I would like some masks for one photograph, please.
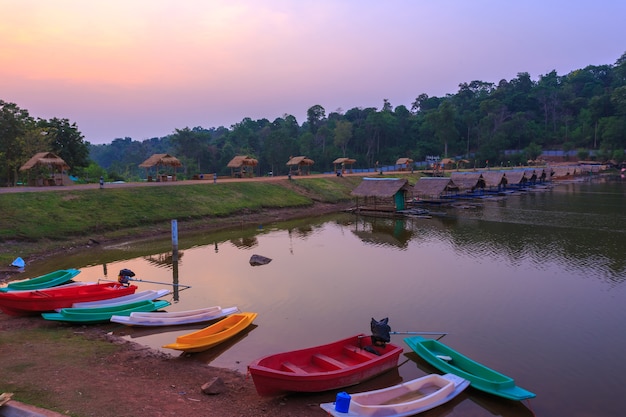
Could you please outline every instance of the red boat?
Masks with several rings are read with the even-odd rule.
[[[134,285],[126,286],[114,282],[89,285],[68,286],[61,288],[53,288],[20,292],[12,292],[0,293],[0,310],[9,315],[30,315],[62,308],[72,307],[72,303],[79,302],[94,301],[118,297],[134,293],[138,287]]]
[[[399,355],[403,352],[403,348],[392,344],[384,344],[384,346],[373,345],[371,337],[360,334],[328,344],[304,349],[270,355],[259,359],[250,364],[248,368],[258,394],[262,396],[273,396],[291,392],[317,392],[331,390],[357,384],[389,370],[397,365]]]

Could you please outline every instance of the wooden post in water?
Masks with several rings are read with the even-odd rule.
[[[173,249],[177,249],[178,247],[178,234],[177,221],[178,220],[174,219],[171,222],[171,227],[172,243]]]
[[[174,301],[179,301],[179,287],[178,283],[179,279],[178,274],[178,235],[177,220],[173,219],[171,222],[172,244],[172,258],[173,280],[173,297]]]

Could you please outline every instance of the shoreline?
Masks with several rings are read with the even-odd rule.
[[[213,217],[188,221],[184,220],[178,220],[179,236],[186,233],[211,232],[225,230],[238,227],[254,225],[260,223],[264,224],[333,213],[345,210],[353,206],[353,202],[328,203],[316,202],[309,206],[264,209],[255,212],[241,213],[223,217]],[[144,227],[128,229],[122,229],[122,235],[118,229],[115,236],[100,235],[92,236],[78,236],[74,238],[58,242],[43,241],[35,242],[31,245],[38,247],[34,252],[24,259],[29,264],[38,264],[52,257],[72,253],[72,254],[88,250],[94,245],[113,245],[123,242],[157,238],[166,238],[170,233],[170,222],[159,225],[152,224]],[[0,269],[0,284],[10,282],[14,276],[23,273],[18,268],[3,265]]]

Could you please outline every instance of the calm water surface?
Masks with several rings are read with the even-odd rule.
[[[172,264],[171,242],[135,242],[46,264],[47,271],[62,267],[81,267],[80,280],[115,279],[120,268],[131,268],[140,280],[182,284],[181,289],[168,298],[173,304],[168,311],[184,310],[214,305],[231,306],[259,313],[254,326],[241,337],[197,356],[212,365],[246,371],[246,365],[258,356],[325,343],[357,333],[369,333],[369,319],[388,317],[393,331],[437,331],[449,333],[441,341],[470,357],[516,379],[517,384],[537,394],[537,398],[521,404],[503,400],[469,389],[453,402],[432,411],[427,415],[472,416],[623,416],[626,404],[624,395],[626,338],[626,183],[616,180],[595,180],[591,182],[563,184],[547,190],[470,203],[463,208],[448,209],[446,217],[404,220],[373,219],[342,214],[180,239],[177,265]],[[393,335],[392,342],[406,347],[397,370],[364,386],[347,389],[350,393],[370,388],[371,384],[387,385],[435,372],[403,343],[404,335]],[[136,342],[178,355],[159,346],[200,327],[145,329],[111,325],[112,331]],[[273,259],[269,265],[253,267],[248,262],[253,253]],[[139,282],[140,290],[160,288],[164,285]]]

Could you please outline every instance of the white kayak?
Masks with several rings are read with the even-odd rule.
[[[124,296],[103,300],[97,301],[73,303],[72,308],[112,307],[134,302],[148,300],[155,300],[164,296],[170,293],[170,290],[166,289],[160,290],[147,290],[138,292]]]
[[[411,416],[426,411],[450,401],[468,387],[469,381],[452,374],[439,375],[434,373],[419,378],[383,389],[352,394],[341,393],[343,397],[338,396],[338,400],[334,403],[324,403],[319,406],[333,416],[356,417],[400,417]]]
[[[120,316],[114,315],[109,321],[131,326],[167,326],[197,323],[216,320],[240,311],[237,307],[222,308],[218,306],[200,309],[175,312],[143,312],[131,313],[130,316]]]

